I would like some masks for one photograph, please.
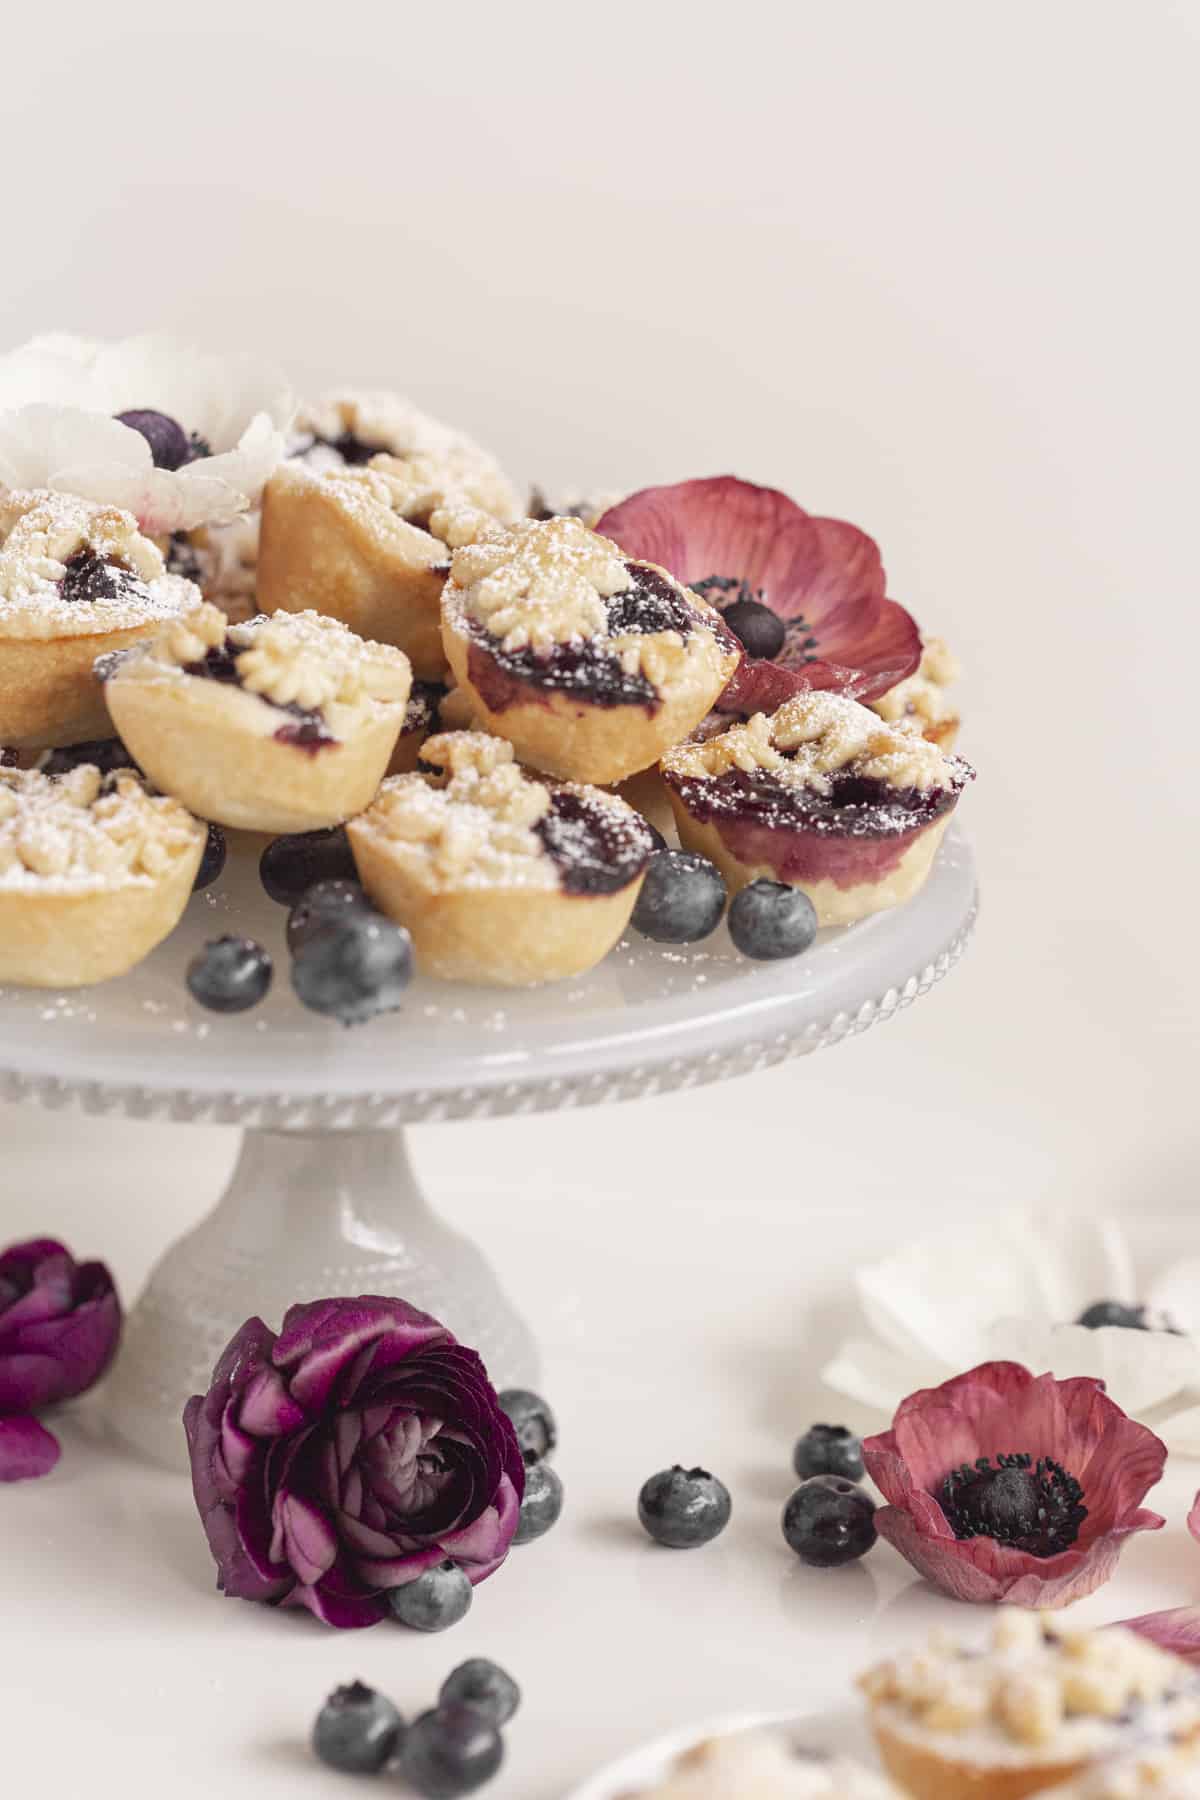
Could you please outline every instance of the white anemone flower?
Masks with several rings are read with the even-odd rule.
[[[1147,1330],[1114,1325],[1089,1328],[1076,1323],[1087,1307],[1104,1299],[1132,1307],[1140,1302],[1130,1251],[1116,1221],[1018,1215],[972,1228],[932,1232],[858,1272],[854,1280],[867,1331],[844,1342],[821,1373],[827,1386],[890,1418],[902,1398],[990,1360],[1010,1360],[1061,1379],[1082,1376],[1101,1378],[1117,1405],[1155,1430],[1177,1454],[1200,1457],[1200,1259],[1176,1265],[1154,1281],[1145,1293]]]
[[[294,407],[288,384],[278,371],[250,356],[207,353],[152,335],[107,344],[58,334],[39,337],[0,358],[0,488],[63,490],[133,512],[144,532],[155,535],[226,523],[254,506],[268,477],[282,457]],[[147,438],[113,415],[134,410],[151,410],[167,415],[212,451],[173,470],[155,467]]]

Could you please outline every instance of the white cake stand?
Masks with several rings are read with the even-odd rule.
[[[403,1011],[351,1032],[304,1011],[289,990],[282,912],[261,891],[252,845],[242,845],[216,889],[197,897],[171,940],[124,980],[73,993],[0,991],[0,1097],[106,1115],[237,1124],[245,1133],[231,1184],[211,1215],[167,1252],[127,1320],[125,1343],[108,1388],[108,1417],[121,1438],[157,1463],[182,1468],[186,1460],[180,1417],[186,1397],[206,1387],[213,1362],[238,1326],[254,1313],[276,1326],[289,1303],[328,1295],[391,1291],[434,1313],[482,1353],[498,1386],[535,1384],[538,1359],[531,1334],[504,1296],[483,1254],[436,1219],[412,1177],[401,1129],[407,1123],[507,1115],[590,1105],[710,1083],[828,1047],[890,1016],[934,986],[963,953],[976,916],[975,872],[968,845],[951,831],[923,892],[907,906],[846,929],[823,932],[807,956],[777,965],[752,965],[733,952],[724,930],[694,949],[675,951],[630,938],[584,980],[539,990],[508,992],[415,981]],[[208,1014],[191,1002],[183,983],[186,964],[203,941],[233,930],[259,938],[277,958],[276,988],[259,1009],[232,1019]]]

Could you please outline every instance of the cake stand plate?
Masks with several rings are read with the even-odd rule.
[[[535,1344],[478,1250],[437,1221],[413,1179],[399,1128],[414,1122],[508,1115],[583,1106],[702,1085],[822,1049],[889,1017],[933,987],[966,948],[977,909],[973,861],[966,840],[950,831],[923,892],[903,908],[821,935],[806,956],[776,965],[751,964],[735,953],[723,929],[699,946],[674,950],[629,937],[589,976],[543,989],[512,991],[414,981],[403,1011],[349,1032],[304,1010],[287,983],[284,914],[260,889],[254,841],[236,843],[219,885],[194,899],[171,939],[123,980],[76,992],[0,989],[0,1098],[130,1117],[235,1124],[246,1133],[231,1184],[211,1216],[167,1252],[127,1322],[125,1344],[109,1386],[109,1417],[121,1437],[157,1462],[183,1466],[182,1406],[207,1381],[213,1362],[235,1329],[255,1312],[275,1327],[290,1302],[343,1293],[395,1292],[434,1313],[482,1353],[498,1386],[529,1385],[538,1377]],[[190,1000],[183,979],[188,960],[203,943],[228,931],[256,937],[277,957],[275,989],[256,1010],[230,1019],[206,1013]]]

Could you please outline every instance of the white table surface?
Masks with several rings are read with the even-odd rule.
[[[926,1590],[885,1543],[847,1571],[810,1572],[788,1552],[777,1529],[795,1434],[814,1418],[854,1414],[814,1389],[813,1370],[837,1329],[850,1266],[912,1228],[894,1201],[920,1165],[905,1074],[921,1033],[950,1022],[955,984],[971,984],[971,957],[925,1008],[829,1055],[712,1091],[573,1116],[427,1128],[413,1135],[419,1168],[438,1204],[487,1243],[516,1300],[538,1324],[546,1355],[546,1390],[560,1414],[567,1511],[553,1534],[513,1555],[454,1632],[427,1639],[387,1625],[356,1634],[220,1598],[186,1480],[147,1469],[106,1447],[85,1412],[60,1424],[65,1456],[49,1479],[0,1491],[0,1715],[21,1729],[5,1733],[5,1776],[35,1792],[52,1743],[58,1796],[100,1792],[281,1800],[342,1790],[306,1753],[306,1727],[327,1688],[356,1676],[386,1689],[408,1713],[423,1708],[457,1659],[485,1653],[509,1666],[526,1693],[494,1800],[555,1800],[598,1765],[644,1738],[699,1716],[748,1710],[805,1710],[843,1702],[853,1673],[884,1648],[912,1640],[936,1621],[982,1632],[985,1617]],[[130,1294],[148,1262],[220,1183],[233,1151],[232,1133],[195,1127],[137,1126],[10,1111],[2,1120],[9,1147],[8,1228],[52,1224],[83,1252],[102,1246]],[[1133,1540],[1112,1583],[1075,1612],[1098,1622],[1184,1601],[1200,1591],[1200,1553],[1182,1529],[1200,1467],[1181,1463],[1152,1500],[1171,1520],[1166,1532]],[[656,1551],[633,1523],[634,1498],[644,1476],[674,1460],[706,1462],[730,1484],[735,1518],[721,1541],[694,1554]],[[947,1175],[981,1134],[966,1112],[945,1122],[938,1177],[919,1203],[924,1220],[1006,1200],[982,1175],[969,1188]],[[894,1098],[878,1098],[885,1067],[894,1071]],[[862,1094],[870,1090],[871,1133],[861,1130]]]

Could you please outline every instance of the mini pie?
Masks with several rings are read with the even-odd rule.
[[[155,639],[105,663],[103,671],[111,716],[129,753],[152,781],[206,820],[255,831],[293,833],[333,826],[369,804],[387,768],[403,722],[412,677],[405,657],[393,647],[364,642],[339,623],[312,613],[282,613],[231,626],[217,608],[205,603],[165,628]]]
[[[446,668],[440,633],[440,601],[450,555],[433,517],[449,501],[479,509],[489,520],[510,521],[524,514],[520,497],[492,458],[468,439],[429,419],[394,396],[355,397],[332,402],[306,416],[310,445],[279,467],[265,489],[258,553],[258,594],[263,607],[296,610],[314,606],[363,635],[404,649],[419,679],[440,680]]]
[[[625,560],[616,546],[568,516],[492,529],[454,549],[442,603],[443,641],[455,680],[471,697],[482,723],[512,741],[522,759],[557,776],[603,784],[617,782],[649,766],[700,723],[738,665],[740,649],[714,609],[653,564]]]
[[[207,828],[173,799],[154,794],[130,771],[103,777],[96,767],[83,764],[61,778],[0,767],[0,984],[46,988],[78,987],[122,976],[172,932],[188,903],[207,839]]]
[[[925,638],[920,665],[913,675],[870,703],[870,709],[887,723],[908,725],[947,753],[953,750],[961,722],[956,706],[946,691],[961,677],[960,665],[946,644],[938,638]]]
[[[896,1791],[886,1779],[839,1755],[830,1755],[794,1744],[783,1730],[763,1727],[712,1738],[682,1755],[662,1782],[629,1796],[627,1800],[901,1800]]]
[[[140,533],[133,516],[119,509],[93,504],[66,494],[37,490],[0,493],[0,743],[21,750],[38,750],[112,735],[101,685],[93,671],[97,656],[136,642],[197,603],[197,590],[187,581],[166,573],[163,557],[154,543]]]
[[[638,815],[617,797],[586,786],[542,782],[518,767],[510,744],[484,733],[444,733],[425,741],[421,758],[428,771],[390,778],[369,810],[346,827],[360,877],[374,904],[410,930],[421,971],[446,979],[502,986],[530,985],[580,974],[597,964],[615,944],[628,924],[655,841]]]
[[[663,757],[661,768],[684,847],[712,858],[735,890],[760,877],[803,888],[813,902],[821,925],[844,925],[909,899],[923,885],[961,790],[973,772],[962,760],[948,757],[912,730],[883,724],[869,708],[825,691],[796,695],[770,717],[760,714],[707,740],[681,745]]]
[[[1044,1622],[1035,1614],[1005,1608],[994,1627],[990,1649],[981,1653],[939,1636],[926,1649],[882,1662],[861,1679],[883,1764],[899,1786],[918,1800],[1023,1800],[1076,1777],[1089,1765],[1136,1748],[1192,1738],[1200,1729],[1200,1677],[1181,1661],[1120,1626],[1100,1631],[1071,1630]]]

